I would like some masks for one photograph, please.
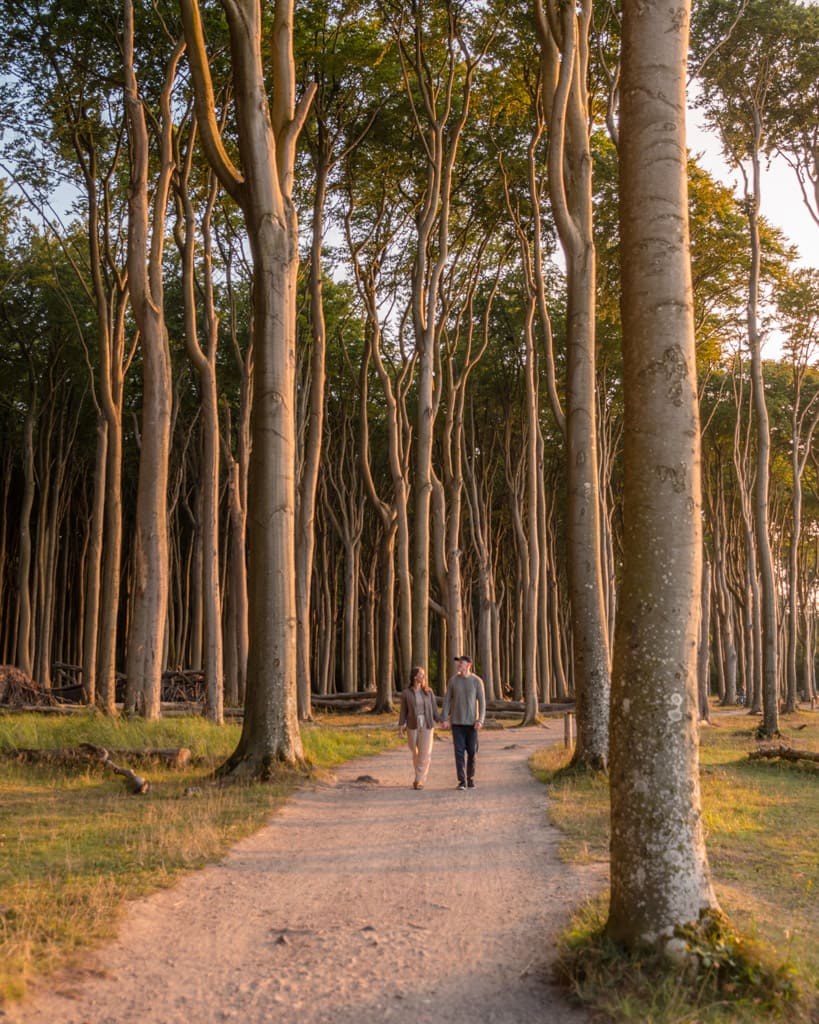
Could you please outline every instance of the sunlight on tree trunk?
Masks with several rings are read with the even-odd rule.
[[[262,61],[262,12],[259,0],[222,0],[232,41],[232,69],[242,173],[233,164],[223,144],[216,121],[213,92],[199,7],[197,0],[182,0],[181,5],[203,147],[221,182],[243,211],[254,262],[254,366],[248,513],[248,567],[249,644],[244,722],[239,745],[222,770],[235,774],[268,777],[277,762],[291,765],[304,760],[297,713],[297,619],[295,577],[295,468],[296,446],[295,395],[296,285],[298,266],[298,225],[292,195],[295,147],[314,89],[309,90],[296,107],[294,63],[292,50],[293,0],[280,0],[275,4],[271,40],[273,83],[271,106]]]
[[[611,900],[607,932],[631,948],[671,935],[676,926],[698,922],[705,911],[717,909],[704,845],[698,774],[697,660],[702,554],[699,433],[686,189],[685,90],[688,14],[639,0],[624,3],[620,138],[622,297],[625,412],[624,453],[624,572],[615,643],[611,725]]]

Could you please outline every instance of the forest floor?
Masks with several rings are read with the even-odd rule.
[[[571,910],[605,884],[606,865],[564,865],[557,856],[560,834],[548,824],[545,790],[530,774],[526,761],[533,751],[562,738],[562,722],[551,720],[541,727],[484,730],[481,735],[475,789],[457,792],[449,733],[438,733],[426,789],[413,791],[410,757],[406,748],[347,763],[326,779],[303,786],[260,832],[236,845],[222,862],[186,876],[171,888],[131,903],[116,941],[85,955],[81,968],[41,984],[21,1003],[0,1011],[0,1019],[20,1024],[134,1024],[207,1024],[239,1020],[246,1024],[476,1024],[589,1024],[589,1012],[576,1008],[550,980],[555,935],[566,925]]]

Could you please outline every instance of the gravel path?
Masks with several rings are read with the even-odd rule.
[[[545,791],[529,774],[526,761],[532,751],[557,740],[563,726],[553,721],[545,727],[482,732],[475,790],[457,791],[449,736],[435,743],[427,788],[414,792],[408,750],[397,750],[344,765],[330,782],[304,787],[260,832],[238,844],[221,863],[185,877],[172,888],[131,904],[117,940],[88,956],[87,970],[40,990],[5,1015],[17,1024],[214,1024],[227,1021],[271,1024],[589,1024],[589,1015],[569,1005],[548,980],[554,938],[574,906],[604,883],[603,867],[570,867],[557,860],[558,833],[547,825]]]

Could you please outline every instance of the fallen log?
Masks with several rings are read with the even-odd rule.
[[[128,782],[132,793],[136,795],[145,795],[151,787],[149,781],[139,776],[130,769],[116,765],[111,759],[108,751],[104,748],[89,744],[81,744],[81,748],[86,749],[90,755],[97,756],[103,766],[110,768],[114,773],[125,778]]]
[[[771,758],[779,758],[793,762],[804,760],[819,763],[819,752],[806,750],[794,749],[782,743],[775,747],[763,747],[753,751],[749,752],[748,756],[751,760]]]
[[[362,702],[340,701],[325,699],[311,702],[317,710],[326,711],[341,711],[351,713],[360,713],[367,710],[367,705],[374,703],[374,697]]]
[[[311,694],[311,703],[318,704],[323,704],[339,702],[346,703],[353,703],[374,700],[377,696],[376,690],[369,690],[367,691],[359,691],[346,693],[342,692],[330,694]]]
[[[5,755],[25,763],[42,764],[65,767],[74,767],[87,762],[89,758],[98,758],[102,760],[102,755],[106,754],[129,761],[139,763],[161,763],[172,768],[183,768],[190,762],[191,752],[189,748],[150,748],[139,750],[110,750],[85,742],[77,747],[55,748],[16,748],[3,751]]]

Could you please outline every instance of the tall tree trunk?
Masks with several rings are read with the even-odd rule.
[[[167,523],[168,475],[172,404],[170,351],[163,307],[163,263],[165,216],[174,164],[172,154],[171,92],[182,47],[178,44],[165,69],[160,116],[160,164],[149,227],[148,173],[149,169],[149,142],[145,116],[134,70],[133,2],[124,0],[125,97],[131,153],[131,176],[129,193],[128,268],[132,307],[141,338],[143,370],[143,413],[134,544],[134,570],[131,617],[128,630],[126,712],[142,711],[149,720],[159,718],[164,644],[168,603],[168,530]]]
[[[82,653],[81,658],[84,702],[93,707],[97,698],[97,650],[100,620],[101,576],[102,570],[107,448],[108,431],[104,416],[100,412],[98,419],[92,507],[89,528],[89,541],[86,556],[85,599],[82,628]]]
[[[716,908],[704,842],[698,777],[697,658],[702,549],[699,432],[686,187],[685,106],[685,67],[688,42],[688,3],[681,12],[636,0],[624,0],[620,133],[620,211],[625,415],[624,448],[624,572],[615,639],[611,729],[611,895],[607,933],[632,949],[672,935],[675,927],[699,922],[703,913]]]
[[[527,319],[525,333],[526,354],[525,358],[526,458],[527,542],[529,563],[528,584],[524,601],[524,642],[525,648],[524,701],[525,707],[523,724],[534,724],[538,719],[538,652],[542,644],[538,631],[539,615],[540,576],[541,561],[539,541],[538,488],[539,465],[538,454],[538,398],[536,357],[534,341],[534,304],[531,304]]]
[[[214,205],[217,197],[217,180],[212,174],[201,225],[203,248],[202,287],[205,348],[201,345],[197,326],[195,260],[196,217],[189,189],[189,176],[195,137],[194,131],[179,177],[178,198],[181,208],[177,231],[183,266],[183,287],[185,322],[185,338],[188,355],[199,377],[201,399],[202,467],[199,477],[199,571],[194,585],[202,591],[203,663],[207,717],[220,725],[224,719],[224,662],[222,620],[222,600],[219,571],[220,562],[219,510],[220,442],[216,363],[219,325],[214,296],[211,224]]]
[[[430,553],[430,520],[433,491],[433,445],[435,422],[441,397],[440,383],[436,378],[442,328],[441,305],[442,283],[449,259],[453,172],[462,135],[469,116],[472,84],[477,60],[462,52],[456,12],[450,7],[447,38],[442,41],[448,55],[442,82],[435,79],[424,52],[423,8],[414,6],[411,44],[398,35],[407,94],[420,96],[420,102],[412,106],[421,143],[425,185],[417,203],[415,253],[412,275],[412,317],[417,363],[414,465],[412,580],[412,664],[427,666],[429,661]],[[460,105],[451,102],[458,90]]]
[[[711,566],[706,556],[702,558],[701,605],[701,614],[698,645],[698,670],[699,717],[703,721],[710,721],[710,705],[709,701],[710,677],[711,587]]]
[[[391,712],[393,704],[394,668],[395,550],[398,520],[395,504],[388,505],[377,492],[370,465],[369,419],[369,367],[373,346],[373,335],[379,336],[377,319],[366,334],[359,378],[361,399],[359,415],[359,455],[361,475],[366,495],[379,517],[381,525],[379,566],[380,588],[376,678],[377,694],[375,712]],[[387,379],[386,388],[389,398],[393,398],[392,405],[388,404],[388,437],[391,450],[390,463],[396,469],[400,464],[398,453],[398,420],[394,417],[395,404],[391,385]],[[409,674],[402,678],[408,680]]]
[[[15,663],[26,675],[31,676],[33,669],[32,644],[32,612],[31,579],[32,553],[31,530],[35,488],[34,432],[37,416],[37,394],[32,375],[31,399],[23,426],[23,488],[20,517],[18,567],[18,596],[19,606]]]
[[[310,323],[312,342],[310,365],[307,428],[297,494],[296,547],[297,643],[298,711],[301,720],[309,720],[311,716],[311,680],[310,635],[313,566],[315,543],[315,506],[324,423],[326,330],[324,314],[323,292],[322,250],[324,239],[324,211],[330,162],[325,139],[321,129],[316,154],[313,208],[312,238],[309,269]]]
[[[761,127],[757,117],[752,155],[752,185],[746,196],[751,244],[751,266],[747,313],[749,346],[751,354],[751,376],[757,447],[754,499],[754,521],[757,561],[761,589],[762,693],[763,714],[762,731],[768,737],[779,736],[779,720],[777,674],[778,655],[777,630],[777,596],[768,520],[770,461],[770,432],[762,365],[762,339],[758,325],[758,298],[761,261],[761,245],[758,222],[760,202],[760,157]]]
[[[576,5],[560,4],[555,0],[536,0],[536,24],[542,52],[543,96],[549,130],[549,188],[555,220],[566,262],[567,285],[566,428],[568,487],[568,576],[571,607],[574,683],[577,711],[577,744],[573,761],[593,769],[605,769],[608,759],[610,660],[602,571],[598,453],[597,449],[595,347],[595,253],[592,225],[592,166],[588,125],[588,55],[591,0]]]
[[[222,0],[229,27],[241,173],[233,165],[219,135],[200,12],[197,0],[180,0],[195,94],[195,103],[206,155],[221,181],[243,212],[253,257],[254,368],[248,506],[248,555],[249,647],[244,723],[239,745],[223,767],[222,772],[268,778],[276,762],[295,764],[303,759],[297,707],[295,552],[295,470],[296,448],[295,397],[296,289],[298,266],[298,222],[292,194],[296,142],[314,90],[309,90],[296,108],[293,52],[293,0],[277,0],[274,7],[271,41],[273,84],[271,108],[262,62],[262,14],[260,0]]]

